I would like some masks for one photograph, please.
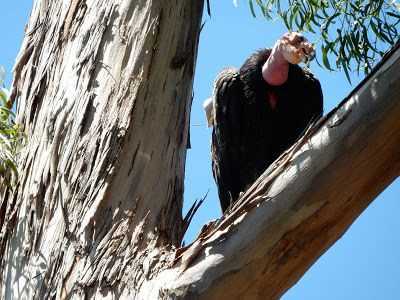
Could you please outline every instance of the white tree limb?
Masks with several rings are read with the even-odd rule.
[[[363,82],[329,117],[309,140],[299,142],[300,149],[285,154],[281,159],[282,169],[268,170],[243,196],[221,223],[212,225],[182,256],[181,265],[159,275],[165,294],[176,294],[176,299],[277,299],[295,283],[321,254],[338,239],[376,196],[400,174],[400,49],[397,45],[397,50],[389,54],[373,75]]]

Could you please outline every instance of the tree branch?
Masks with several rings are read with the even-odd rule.
[[[298,280],[307,270],[347,229],[377,195],[399,175],[400,163],[400,49],[398,44],[367,79],[334,111],[318,125],[316,133],[306,140],[302,140],[280,158],[280,162],[269,168],[245,194],[224,218],[206,228],[195,243],[180,255],[181,261],[175,267],[160,274],[156,280],[159,288],[176,299],[277,299]]]

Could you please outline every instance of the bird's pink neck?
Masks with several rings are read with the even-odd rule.
[[[262,68],[262,74],[263,78],[269,85],[278,86],[283,84],[287,81],[288,77],[289,68],[289,64],[286,59],[285,59],[279,46],[277,43],[273,48],[269,57],[265,63]]]

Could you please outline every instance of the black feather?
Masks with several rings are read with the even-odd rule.
[[[323,108],[323,98],[319,81],[309,72],[296,65],[290,65],[288,78],[287,82],[280,86],[269,86],[262,77],[262,66],[271,54],[271,49],[264,49],[255,53],[248,58],[238,72],[232,69],[223,71],[216,81],[214,92],[214,105],[215,117],[212,138],[212,163],[213,173],[218,189],[222,210],[225,211],[233,201],[237,200],[240,192],[245,191],[281,153],[293,144],[300,136],[311,120],[322,116]],[[275,108],[272,108],[268,101],[268,92],[274,93],[278,100]]]

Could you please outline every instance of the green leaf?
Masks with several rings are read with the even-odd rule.
[[[351,84],[351,79],[350,79],[348,67],[345,61],[342,61],[342,66],[345,73],[347,79],[350,84]]]
[[[254,18],[256,18],[255,9],[254,11],[253,1],[251,0],[249,0],[249,5],[251,13]]]
[[[7,167],[15,174],[13,175],[18,175],[18,171],[16,166],[16,162],[10,159],[6,159],[8,160],[4,160],[6,161],[4,162]]]
[[[6,89],[0,88],[0,99],[1,105],[6,105],[6,104],[8,100],[8,91],[4,90]]]
[[[383,28],[382,27],[382,22],[380,21],[378,21],[378,27],[380,34],[380,38],[386,42],[390,44],[392,43],[392,41],[385,33]]]
[[[311,25],[308,23],[306,25],[307,30],[315,34],[316,34],[316,33],[313,29]]]
[[[260,8],[263,8],[264,6],[261,0],[255,0],[257,4],[258,4]]]
[[[359,42],[357,37],[354,33],[354,31],[350,32],[350,40],[353,46],[355,53],[356,51],[357,56],[360,56],[361,54],[359,50]]]
[[[334,14],[327,19],[326,24],[326,25],[324,26],[329,27],[331,23],[334,24],[335,24],[334,20],[339,16],[341,15],[340,13],[336,13]]]
[[[289,19],[289,25],[288,29],[292,29],[293,27],[293,22],[297,16],[297,15],[299,11],[299,7],[297,6],[296,5],[293,9]]]
[[[374,32],[376,36],[380,38],[381,37],[380,32],[377,27],[375,23],[371,20],[370,23],[371,28],[373,32]]]
[[[353,69],[367,71],[371,69],[378,56],[387,51],[399,37],[400,27],[400,6],[390,0],[378,0],[374,1],[360,0],[349,1],[339,0],[290,0],[283,2],[279,0],[249,0],[251,14],[255,17],[258,5],[265,17],[271,19],[274,15],[278,15],[288,30],[295,30],[309,32],[317,35],[322,51],[320,59],[321,65],[328,70],[338,69],[343,71],[347,78]],[[335,58],[336,66],[331,62]]]
[[[391,12],[387,12],[388,15],[392,17],[394,17],[400,19],[400,14],[393,13]]]
[[[328,48],[323,45],[321,46],[322,56],[322,60],[323,64],[328,70],[333,71],[331,68],[328,57]]]
[[[4,67],[0,66],[0,88],[3,84],[5,79],[6,73]]]
[[[282,11],[280,15],[283,20],[285,25],[288,30],[289,30],[291,29],[291,25],[289,24],[288,19],[287,13],[285,10],[283,13]]]
[[[17,157],[19,152],[23,146],[26,138],[21,129],[20,126],[14,123],[15,113],[6,106],[9,99],[9,94],[7,90],[1,87],[0,88],[0,184],[2,184],[12,188],[12,184],[18,179]],[[0,67],[0,80],[4,81],[4,68]]]

